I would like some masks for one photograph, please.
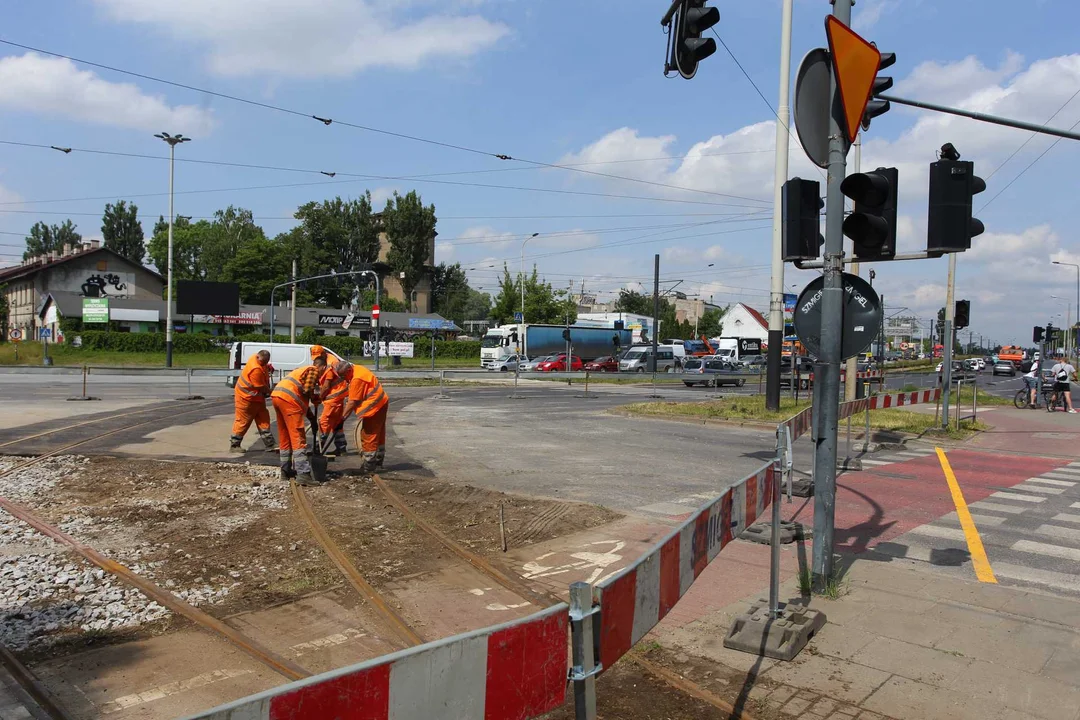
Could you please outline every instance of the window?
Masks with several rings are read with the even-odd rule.
[[[661,360],[673,360],[673,352],[670,350],[660,350],[658,353],[658,358]]]

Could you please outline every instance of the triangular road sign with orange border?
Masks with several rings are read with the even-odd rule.
[[[826,30],[833,67],[844,113],[848,140],[853,143],[859,131],[863,115],[871,94],[880,63],[880,53],[877,48],[830,14],[826,19]]]

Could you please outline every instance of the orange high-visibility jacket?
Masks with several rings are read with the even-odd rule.
[[[354,376],[354,372],[351,365],[343,377],[329,367],[320,378],[320,385],[323,389],[322,402],[330,404],[342,404],[346,401],[349,390],[349,386]]]
[[[283,378],[273,391],[271,397],[275,399],[284,400],[295,405],[306,412],[313,392],[304,388],[313,388],[318,387],[315,383],[319,370],[311,365],[295,369]],[[314,374],[314,378],[309,377],[309,373]]]
[[[261,400],[264,396],[264,392],[269,391],[269,380],[267,368],[258,362],[258,354],[253,354],[248,360],[241,372],[234,390],[235,399],[248,400]]]
[[[388,403],[388,398],[378,378],[367,368],[359,365],[354,365],[353,377],[349,385],[349,400],[358,402],[355,412],[361,418],[367,417],[375,413]]]

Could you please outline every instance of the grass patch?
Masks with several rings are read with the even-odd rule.
[[[838,574],[834,574],[833,576],[825,580],[824,584],[818,588],[818,595],[830,600],[838,600],[849,593],[850,589],[848,581],[842,576]]]
[[[1013,404],[1012,398],[993,395],[986,391],[981,389],[977,389],[977,402],[978,406],[1004,406]],[[973,393],[976,389],[969,385],[961,385],[960,396],[961,410],[970,410],[972,402]],[[950,395],[950,399],[954,407],[956,402],[955,395],[955,386]]]
[[[707,419],[753,420],[764,422],[782,422],[811,404],[808,400],[796,401],[789,397],[782,397],[780,401],[780,412],[771,412],[765,409],[765,396],[734,396],[718,400],[683,402],[636,403],[625,406],[625,411],[630,414],[658,417],[693,417]]]
[[[811,595],[812,591],[812,577],[809,568],[804,568],[799,571],[798,580],[799,589],[802,596],[807,597]]]
[[[89,365],[119,367],[165,367],[165,352],[128,352],[104,350],[86,350],[65,345],[50,345],[48,352],[55,366],[76,366]],[[43,366],[43,350],[40,342],[10,343],[0,343],[0,365]],[[223,349],[215,352],[199,353],[173,353],[173,367],[205,367],[226,368],[228,353]]]

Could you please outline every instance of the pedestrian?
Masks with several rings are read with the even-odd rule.
[[[266,350],[261,350],[250,357],[241,372],[234,389],[235,418],[230,439],[230,452],[244,453],[241,443],[253,421],[267,450],[272,450],[275,445],[270,429],[270,417],[265,401],[271,392],[269,377],[273,367],[269,365],[271,354]]]
[[[342,416],[346,418],[355,412],[361,427],[361,450],[363,461],[361,472],[372,473],[383,465],[385,453],[386,420],[388,405],[388,398],[378,378],[364,366],[356,365],[353,368],[353,377],[349,384],[348,399]]]
[[[1037,394],[1041,380],[1040,369],[1041,364],[1040,362],[1041,356],[1039,352],[1035,352],[1028,372],[1023,375],[1025,386],[1029,391],[1029,408],[1033,409],[1037,409]]]
[[[318,381],[325,369],[327,360],[326,349],[314,344],[310,349],[312,364],[298,368],[285,376],[272,392],[271,397],[277,420],[279,436],[279,455],[282,481],[286,481],[294,477],[303,485],[313,484],[308,452],[306,420],[310,420],[314,428],[317,419],[310,403],[318,401]]]
[[[347,439],[344,431],[345,405],[348,399],[349,385],[354,376],[353,365],[343,359],[326,368],[320,380],[320,397],[322,406],[319,418],[320,440],[320,452],[326,453],[331,433],[335,448],[335,454],[339,457],[347,454]]]
[[[1052,367],[1051,372],[1054,379],[1053,391],[1064,396],[1067,412],[1075,414],[1077,412],[1074,408],[1071,399],[1071,386],[1070,381],[1075,378],[1076,373],[1076,369],[1070,364],[1066,358],[1062,358]],[[1054,410],[1051,406],[1050,410]]]

